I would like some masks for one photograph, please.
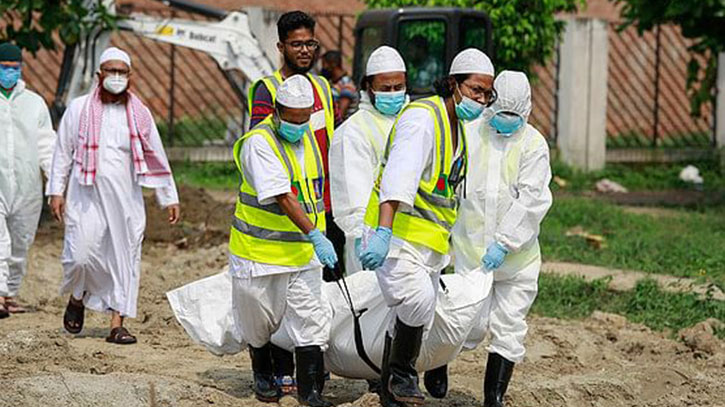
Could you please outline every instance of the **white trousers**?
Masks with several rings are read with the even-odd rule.
[[[536,297],[538,290],[538,278],[541,266],[540,259],[519,270],[493,271],[493,283],[490,295],[486,299],[481,311],[481,318],[467,339],[465,347],[471,349],[483,340],[487,332],[491,332],[491,341],[487,349],[491,353],[496,353],[510,361],[517,363],[522,362],[525,354],[524,341],[528,328],[525,318]]]
[[[295,347],[310,346],[321,346],[323,351],[326,350],[330,329],[331,311],[328,303],[322,298],[322,268],[304,271],[251,277],[247,274],[241,277],[233,277],[232,297],[233,311],[237,327],[248,344],[254,347],[261,347],[270,342],[270,338],[279,328],[284,318],[284,328],[291,339]]]
[[[388,333],[392,336],[394,332],[395,316],[405,324],[412,327],[426,326],[426,331],[432,323],[435,315],[436,299],[440,277],[440,271],[427,268],[407,259],[395,258],[388,258],[376,272],[377,279],[387,306],[394,311],[394,316],[390,322]]]
[[[16,297],[27,268],[27,257],[28,251],[34,240],[42,207],[42,196],[39,192],[36,196],[15,203],[14,208],[8,208],[0,202],[0,296],[7,297]]]

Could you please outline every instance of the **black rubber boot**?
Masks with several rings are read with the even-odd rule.
[[[395,333],[392,343],[389,362],[390,370],[389,391],[395,400],[402,403],[406,406],[412,406],[423,405],[425,398],[418,387],[418,375],[415,367],[422,343],[423,326],[415,327],[408,326],[398,319],[396,322]]]
[[[484,407],[504,407],[504,396],[513,372],[514,363],[495,353],[489,353],[488,358],[484,382]]]
[[[278,402],[281,396],[281,391],[277,386],[274,378],[270,343],[260,348],[255,348],[249,345],[250,354],[252,361],[253,376],[254,382],[253,389],[256,397],[259,401],[266,402]]]
[[[297,392],[296,385],[294,381],[295,375],[295,367],[294,354],[284,349],[272,344],[271,349],[274,373],[278,386],[282,392],[283,395],[293,395]]]
[[[324,362],[323,353],[319,346],[305,346],[295,348],[295,352],[297,368],[297,378],[298,400],[301,405],[313,407],[330,407],[334,405],[330,402],[322,399],[322,392],[324,388]]]
[[[448,388],[448,379],[447,364],[442,366],[425,372],[424,377],[424,384],[426,389],[431,396],[438,399],[442,399],[446,396]]]
[[[381,375],[380,402],[383,407],[403,407],[402,404],[395,401],[389,390],[390,374],[390,354],[392,339],[386,332],[383,359],[381,369]]]

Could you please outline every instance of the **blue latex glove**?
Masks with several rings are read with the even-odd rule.
[[[505,257],[508,253],[507,249],[497,242],[494,242],[488,246],[485,254],[482,259],[483,266],[488,270],[494,270],[500,267],[504,261]]]
[[[374,270],[381,267],[389,251],[390,240],[392,235],[392,230],[387,227],[378,227],[375,233],[370,236],[367,246],[363,253],[359,256],[363,269]]]
[[[356,257],[360,258],[362,252],[361,248],[362,242],[362,238],[356,238],[354,241],[354,252]]]
[[[330,240],[325,237],[318,229],[314,229],[307,234],[307,236],[313,244],[315,252],[319,260],[326,266],[330,268],[334,267],[338,260],[333,245]]]

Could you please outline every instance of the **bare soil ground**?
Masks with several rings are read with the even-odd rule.
[[[144,254],[138,317],[126,325],[140,339],[137,345],[122,346],[106,344],[108,315],[88,313],[82,335],[73,336],[62,331],[62,313],[67,299],[59,297],[58,290],[62,272],[59,260],[62,243],[62,229],[49,222],[42,226],[31,255],[29,271],[21,292],[21,301],[35,307],[34,312],[0,320],[0,406],[263,406],[252,397],[250,363],[246,354],[222,358],[215,357],[191,342],[173,316],[165,297],[168,290],[217,272],[226,262],[226,235],[232,206],[227,203],[219,203],[200,190],[183,188],[181,192],[185,208],[185,223],[170,230],[164,223],[163,214],[154,208],[149,210],[149,225]],[[515,371],[508,397],[509,406],[591,406],[604,407],[643,406],[725,406],[725,346],[709,334],[707,327],[700,326],[684,333],[685,341],[678,341],[614,315],[597,313],[582,322],[535,317],[530,318],[527,358]],[[451,391],[445,400],[428,399],[427,406],[480,406],[486,353],[482,345],[475,351],[463,353],[450,367]],[[376,395],[366,394],[366,382],[333,377],[326,387],[326,393],[337,405],[378,407]],[[282,406],[297,406],[293,398],[284,398]]]

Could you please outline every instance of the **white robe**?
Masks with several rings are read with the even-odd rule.
[[[127,123],[125,105],[104,104],[97,161],[98,165],[94,186],[83,186],[77,180],[79,167],[74,164],[73,156],[78,140],[78,130],[81,113],[87,96],[73,100],[65,113],[58,130],[58,140],[52,164],[48,195],[62,195],[67,186],[64,247],[61,259],[65,271],[60,294],[70,293],[76,298],[83,298],[85,306],[93,310],[104,312],[113,310],[125,317],[135,317],[140,275],[141,247],[146,223],[144,203],[141,186],[136,181],[130,147],[130,135]],[[158,202],[163,207],[178,203],[178,196],[175,185],[172,181],[170,185],[155,189]],[[156,127],[152,125],[152,148],[162,160],[166,160],[162,144],[153,140],[159,140]]]

